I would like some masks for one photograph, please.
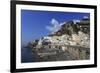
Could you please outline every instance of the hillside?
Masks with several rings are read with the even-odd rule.
[[[53,33],[39,39],[35,40],[31,42],[29,42],[28,47],[30,47],[32,49],[33,53],[36,53],[39,57],[40,55],[41,61],[53,61],[68,60],[72,60],[89,59],[90,47],[90,20],[88,18],[84,18],[80,20],[75,20],[64,22],[61,26],[61,28],[57,31]]]

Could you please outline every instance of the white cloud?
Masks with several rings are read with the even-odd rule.
[[[57,20],[53,18],[51,21],[51,24],[55,26],[60,24],[59,23]]]
[[[51,23],[51,26],[46,26],[46,29],[50,31],[52,33],[53,33],[59,30],[61,27],[60,23],[55,19],[53,18],[50,23]]]

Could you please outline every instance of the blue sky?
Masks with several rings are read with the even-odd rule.
[[[21,26],[22,30],[21,28],[22,42],[25,43],[31,41],[35,39],[37,39],[47,35],[51,33],[50,31],[46,29],[47,26],[51,26],[51,24],[52,20],[56,19],[58,23],[60,23],[71,20],[76,19],[78,20],[84,18],[82,17],[86,16],[90,17],[90,14],[88,13],[82,13],[68,12],[61,12],[47,11],[43,11],[29,10],[21,10]]]

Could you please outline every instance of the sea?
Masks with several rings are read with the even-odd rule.
[[[34,62],[38,62],[39,60],[39,58],[35,53],[34,54],[30,48],[28,48],[25,47],[21,49],[21,62],[23,63]]]

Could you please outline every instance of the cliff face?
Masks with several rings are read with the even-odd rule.
[[[76,20],[65,22],[64,23],[58,31],[53,33],[54,34],[51,34],[47,36],[41,38],[30,43],[29,44],[28,46],[32,48],[33,51],[37,52],[37,53],[40,57],[44,58],[49,56],[49,58],[46,58],[46,62],[48,59],[49,61],[52,60],[54,59],[52,59],[55,54],[57,58],[57,54],[60,54],[60,56],[64,55],[63,59],[59,58],[55,59],[58,60],[65,60],[80,59],[89,59],[89,55],[90,41],[90,20],[88,19],[81,19],[83,20],[74,21]],[[69,56],[70,56],[69,58],[65,58]],[[71,54],[73,55],[68,55]],[[51,56],[52,54],[53,56]],[[65,54],[62,54],[63,53]]]
[[[56,32],[47,36],[46,36],[41,39],[39,39],[38,45],[41,44],[41,45],[45,43],[47,44],[51,44],[49,43],[54,44],[55,44],[55,43],[60,45],[61,44],[72,45],[76,45],[80,46],[89,47],[90,35],[89,37],[90,33],[90,24],[88,23],[89,21],[89,19],[85,20],[87,19],[82,20],[84,19],[80,20],[80,22],[71,21],[67,22],[64,23],[61,27],[61,29],[60,29]]]

